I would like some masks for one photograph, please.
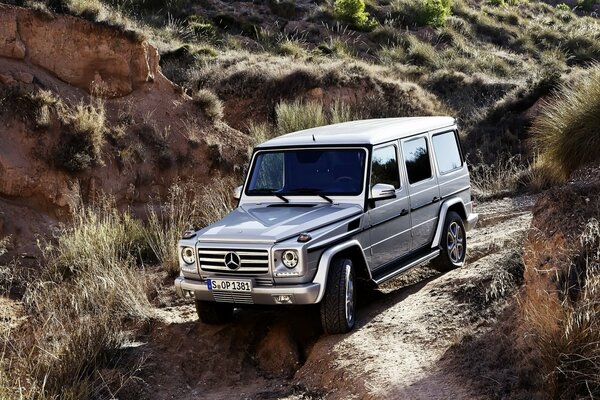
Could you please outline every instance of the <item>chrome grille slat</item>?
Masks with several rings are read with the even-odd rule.
[[[269,271],[269,251],[266,249],[234,249],[198,248],[198,258],[200,265],[202,271],[211,272],[215,272],[231,274],[254,275],[267,274]],[[225,256],[231,252],[235,252],[239,257],[240,261],[240,265],[238,269],[232,270],[225,265]]]
[[[239,304],[253,304],[252,294],[250,293],[229,292],[225,292],[213,291],[213,296],[215,301],[219,302],[223,302]]]

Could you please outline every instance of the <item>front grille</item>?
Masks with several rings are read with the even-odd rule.
[[[253,304],[252,294],[250,293],[229,292],[225,292],[213,291],[213,296],[215,301],[220,302],[232,303],[241,304]]]
[[[265,250],[245,249],[241,250],[219,249],[209,249],[199,248],[198,253],[201,269],[208,272],[231,273],[253,275],[265,274],[269,272],[269,251]],[[236,253],[240,260],[240,266],[236,269],[230,269],[225,263],[225,256],[232,252]]]
[[[254,281],[255,285],[263,287],[264,286],[273,286],[273,280],[270,278],[255,278]]]

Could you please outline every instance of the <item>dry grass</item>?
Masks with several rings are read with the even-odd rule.
[[[46,266],[37,278],[32,278],[22,299],[27,317],[26,322],[1,338],[5,351],[2,361],[4,365],[0,379],[0,394],[7,393],[6,398],[37,399],[72,399],[105,398],[115,390],[115,382],[101,375],[101,368],[118,361],[118,351],[127,339],[123,333],[126,321],[145,321],[151,313],[147,295],[148,285],[143,270],[136,265],[143,243],[142,224],[133,219],[129,213],[117,211],[111,201],[104,200],[96,207],[82,207],[74,216],[72,225],[62,229],[55,241],[44,243],[42,249]]]
[[[223,115],[223,105],[221,101],[217,95],[212,91],[208,89],[201,89],[193,94],[193,99],[203,112],[210,120],[215,121],[222,119]]]
[[[596,219],[590,219],[581,237],[581,255],[574,260],[574,264],[560,270],[554,271],[558,288],[553,290],[536,286],[528,288],[528,296],[523,303],[525,327],[528,331],[528,339],[536,350],[542,362],[547,394],[551,398],[563,399],[572,398],[597,398],[600,394],[600,225]],[[552,279],[548,277],[539,277],[543,280]]]
[[[482,154],[479,152],[470,166],[470,175],[473,193],[477,197],[482,199],[499,197],[514,194],[528,182],[528,175],[530,168],[528,164],[524,162],[521,156],[517,155],[512,156],[506,155],[499,156],[495,162],[488,164],[484,162]]]
[[[94,99],[89,103],[80,103],[72,107],[61,106],[57,109],[59,117],[65,128],[63,132],[63,139],[56,149],[56,156],[60,165],[72,172],[82,171],[97,165],[103,165],[102,160],[102,149],[105,143],[105,139],[104,135],[107,130],[107,120],[104,102],[98,99]]]
[[[540,115],[534,122],[532,129],[539,150],[545,161],[545,165],[550,168],[553,175],[560,179],[567,179],[572,172],[580,166],[600,158],[600,132],[598,128],[600,124],[600,66],[595,66],[585,77],[573,83],[560,85],[559,91],[543,104]]]
[[[192,182],[185,183],[175,182],[170,188],[165,202],[148,206],[148,226],[144,233],[150,247],[161,265],[172,276],[179,274],[179,256],[176,245],[184,231],[199,225],[200,205],[193,189],[196,185]]]

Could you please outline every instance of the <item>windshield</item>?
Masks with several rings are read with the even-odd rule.
[[[315,149],[303,150],[293,149],[291,150],[267,151],[258,153],[255,159],[246,191],[246,195],[264,195],[268,194],[283,195],[357,195],[362,193],[366,153],[364,149]]]

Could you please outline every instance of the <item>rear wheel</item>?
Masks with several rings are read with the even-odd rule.
[[[440,242],[441,255],[433,261],[433,266],[440,271],[448,271],[460,267],[464,264],[466,253],[466,235],[463,221],[458,213],[451,211],[447,214]]]
[[[347,333],[355,326],[355,309],[356,303],[355,280],[355,273],[352,261],[346,258],[340,258],[334,260],[331,265],[329,271],[326,290],[324,297],[321,303],[321,320],[324,331],[329,334]]]
[[[196,309],[199,319],[206,324],[223,324],[229,322],[232,318],[234,309],[233,304],[196,300]]]

